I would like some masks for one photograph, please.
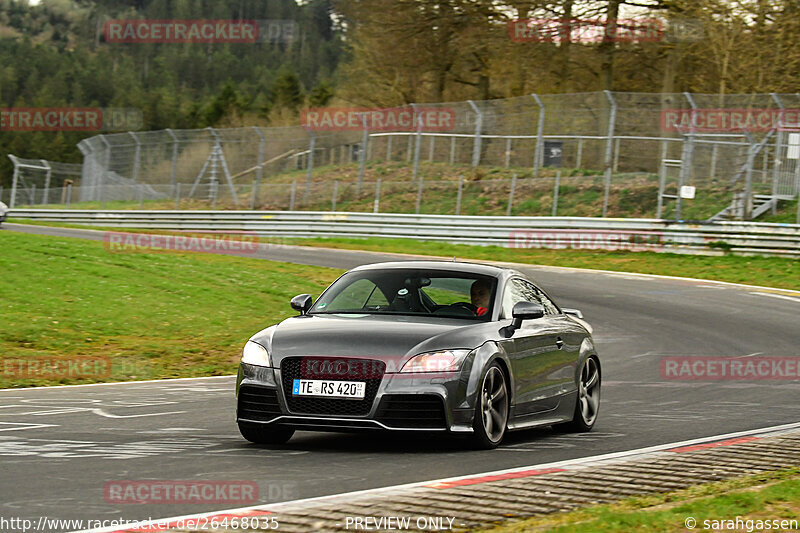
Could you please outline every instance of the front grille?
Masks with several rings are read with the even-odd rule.
[[[277,391],[272,389],[247,385],[242,385],[239,392],[237,411],[238,418],[250,420],[267,421],[281,415],[278,399]]]
[[[281,378],[287,405],[290,412],[295,413],[337,416],[367,416],[370,411],[385,371],[385,363],[381,361],[369,361],[369,371],[362,377],[346,377],[339,379],[326,376],[325,377],[302,375],[302,363],[304,358],[298,357],[292,357],[281,360]],[[340,399],[292,396],[293,380],[302,378],[311,379],[331,379],[337,381],[362,381],[366,382],[364,399],[359,400],[351,399]]]
[[[394,428],[447,429],[444,405],[441,397],[431,394],[392,394],[383,396],[378,412],[377,419],[387,426]]]

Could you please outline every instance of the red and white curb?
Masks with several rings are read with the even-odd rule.
[[[263,505],[144,521],[124,528],[112,527],[85,530],[76,533],[153,533],[177,528],[189,522],[199,523],[270,515],[285,509],[301,506],[306,510],[332,503],[350,504],[355,500],[374,496],[405,492],[411,489],[448,489],[504,480],[517,479],[570,470],[603,466],[633,459],[650,459],[673,454],[734,445],[758,440],[768,436],[774,436],[800,429],[800,422],[706,437],[630,450],[530,466],[385,487]]]

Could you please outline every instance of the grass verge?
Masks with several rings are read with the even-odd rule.
[[[255,332],[294,313],[287,301],[299,292],[317,294],[341,273],[335,269],[304,266],[204,253],[112,253],[105,250],[102,243],[67,238],[0,232],[0,285],[2,320],[0,331],[0,388],[230,374],[235,372],[242,344]],[[111,367],[94,371],[50,371],[59,363],[77,362],[83,358],[106,358]]]
[[[561,532],[606,533],[637,531],[646,532],[665,532],[698,530],[733,531],[795,530],[800,519],[800,471],[792,469],[772,472],[695,486],[683,490],[626,499],[614,504],[600,505],[560,514],[542,516],[500,525],[484,531],[494,533]],[[794,526],[775,524],[772,520],[794,520]],[[719,521],[736,520],[738,516],[741,522],[737,528]],[[695,524],[692,529],[686,524]]]
[[[351,238],[286,239],[281,238],[261,238],[262,242],[277,244],[396,253],[407,253],[482,261],[500,261],[525,264],[533,264],[686,277],[781,288],[800,291],[800,260],[789,258],[750,256],[699,256],[669,253],[618,251],[599,251],[564,249],[559,250],[507,248],[496,246],[477,246],[399,239],[371,238],[367,239]],[[174,234],[165,230],[125,228],[109,228],[61,223],[42,222],[25,219],[9,219],[10,222],[57,227],[140,233]]]
[[[732,256],[701,256],[654,252],[563,250],[506,248],[495,246],[476,246],[397,239],[318,238],[310,239],[281,240],[282,243],[299,245],[396,253],[408,253],[464,259],[500,261],[518,263],[594,269],[696,278],[800,290],[800,261],[792,258]]]

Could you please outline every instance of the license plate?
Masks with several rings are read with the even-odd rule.
[[[292,395],[297,396],[317,396],[334,398],[357,399],[363,399],[365,396],[365,382],[360,382],[329,380],[316,380],[294,379]]]

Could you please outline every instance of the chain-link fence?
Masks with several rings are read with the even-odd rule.
[[[724,95],[597,92],[549,95],[532,95],[499,100],[424,104],[425,110],[438,110],[454,118],[446,127],[372,132],[366,122],[363,131],[315,131],[303,127],[170,130],[100,135],[81,141],[79,147],[84,156],[79,186],[69,200],[87,205],[117,203],[190,206],[196,204],[235,208],[310,209],[331,203],[335,209],[368,209],[347,197],[360,198],[379,184],[366,171],[378,163],[401,162],[410,168],[408,183],[382,183],[384,200],[372,201],[382,210],[425,211],[426,201],[446,203],[433,197],[438,185],[426,183],[419,201],[415,194],[422,179],[420,165],[441,163],[465,167],[493,167],[518,172],[520,181],[515,200],[522,205],[534,205],[524,184],[529,182],[544,189],[558,168],[565,175],[561,201],[570,204],[571,182],[594,191],[600,183],[602,202],[592,201],[591,216],[613,214],[615,198],[633,190],[649,190],[648,213],[655,217],[689,218],[699,203],[721,210],[702,214],[711,218],[744,196],[742,213],[729,209],[726,215],[749,218],[797,195],[800,188],[800,98],[796,95]],[[15,165],[15,188],[8,205],[53,203],[57,193],[41,195],[41,188],[61,187],[61,183],[46,183],[41,170]],[[315,179],[314,170],[333,165],[355,167],[322,181]],[[410,201],[391,206],[392,187],[404,188]],[[440,185],[456,191],[456,178]],[[510,178],[502,185],[510,190]]]

